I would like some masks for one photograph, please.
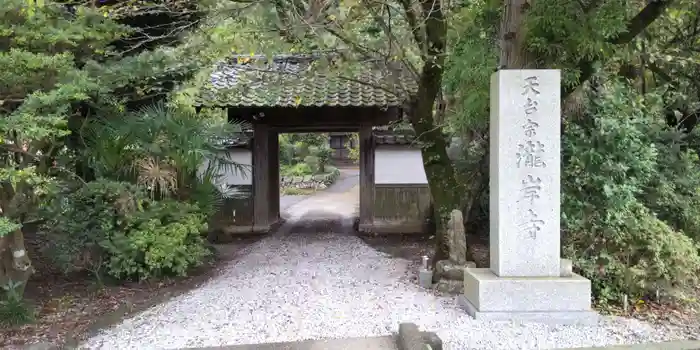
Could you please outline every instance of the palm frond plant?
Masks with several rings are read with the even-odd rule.
[[[240,164],[232,160],[220,141],[243,130],[244,125],[203,117],[193,112],[166,105],[165,103],[157,103],[130,114],[114,118],[97,120],[89,126],[88,139],[88,157],[98,176],[140,184],[150,191],[154,197],[160,198],[167,197],[195,201],[206,211],[214,210],[221,202],[227,191],[220,184],[220,177],[224,172],[243,174],[249,174],[250,170],[246,165]]]
[[[146,157],[137,161],[138,170],[137,173],[137,183],[146,189],[150,193],[152,198],[163,198],[171,196],[178,191],[177,173],[175,169],[165,162],[159,160],[154,157]]]

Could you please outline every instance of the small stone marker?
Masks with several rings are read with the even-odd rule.
[[[453,263],[461,265],[466,264],[466,239],[462,211],[455,209],[450,214],[450,218],[448,222],[448,233],[447,231],[449,242],[449,258]]]
[[[422,265],[419,271],[419,285],[424,288],[430,288],[432,285],[433,271],[429,269],[429,260],[428,256],[422,256]]]
[[[590,305],[591,291],[590,281],[570,272],[570,267],[560,257],[560,140],[561,136],[560,95],[560,70],[501,70],[491,75],[490,159],[490,269],[467,268],[464,275],[464,294],[459,300],[469,314],[479,319],[511,320],[516,319],[562,323],[592,323],[598,320]]]
[[[475,267],[474,262],[467,262],[467,245],[462,211],[455,209],[451,211],[447,227],[446,237],[448,245],[448,260],[440,260],[436,262],[436,273],[439,280],[436,286],[437,291],[448,293],[461,293],[463,289],[464,270],[468,267]]]

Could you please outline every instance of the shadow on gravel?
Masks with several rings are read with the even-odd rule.
[[[319,209],[307,211],[301,218],[289,224],[291,225],[287,233],[288,235],[301,236],[308,236],[304,238],[315,238],[322,239],[328,235],[353,235],[357,232],[352,228],[355,218],[344,216],[335,212]]]
[[[366,244],[374,249],[387,254],[393,257],[401,258],[414,261],[420,261],[422,255],[430,255],[433,253],[435,244],[434,237],[427,235],[408,234],[376,235],[363,235],[359,236]]]

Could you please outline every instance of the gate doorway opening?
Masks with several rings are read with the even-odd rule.
[[[283,133],[279,135],[280,202],[281,216],[285,219],[295,221],[289,233],[352,233],[356,227],[354,224],[359,217],[360,194],[359,171],[357,164],[353,164],[351,154],[358,154],[359,148],[352,148],[352,138],[337,136],[353,135],[350,133]],[[348,141],[343,143],[338,141]]]

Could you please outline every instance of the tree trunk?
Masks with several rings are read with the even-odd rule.
[[[469,236],[478,237],[480,225],[479,219],[476,215],[478,212],[474,210],[479,201],[488,188],[489,182],[489,153],[487,144],[487,148],[480,160],[470,172],[458,173],[459,178],[464,179],[463,182],[465,187],[460,200],[461,209],[463,213],[465,234],[467,243],[467,261],[474,261],[478,267],[488,267],[488,260],[484,262],[477,261],[474,248],[474,244],[470,244]],[[475,243],[479,240],[471,240]]]
[[[451,210],[460,209],[460,196],[463,194],[456,179],[454,167],[447,154],[447,143],[441,130],[433,125],[433,123],[420,122],[416,120],[413,123],[416,133],[420,135],[422,155],[424,162],[424,167],[432,198],[436,232],[436,241],[435,252],[431,263],[434,268],[437,261],[449,259],[449,248],[446,235],[447,223]]]
[[[505,4],[500,27],[500,54],[499,65],[500,69],[519,69],[536,68],[536,62],[527,50],[527,35],[525,23],[528,11],[535,0],[507,0]]]
[[[447,29],[441,3],[430,0],[421,0],[420,5],[421,17],[425,20],[422,26],[413,20],[414,31],[419,46],[424,50],[422,55],[424,63],[420,73],[417,93],[412,99],[410,105],[410,121],[420,141],[425,170],[432,198],[436,230],[436,242],[435,253],[432,259],[432,265],[434,268],[438,260],[448,259],[449,250],[445,235],[450,212],[454,209],[459,209],[459,199],[461,194],[454,167],[447,153],[447,143],[440,125],[436,125],[434,111],[435,103],[442,88],[442,76],[444,67]],[[405,10],[410,18],[417,19],[414,7],[406,5]]]
[[[9,286],[11,281],[15,294],[16,292],[20,297],[23,293],[30,276],[33,272],[33,268],[24,244],[23,232],[19,229],[9,234],[0,238],[0,287]]]

